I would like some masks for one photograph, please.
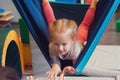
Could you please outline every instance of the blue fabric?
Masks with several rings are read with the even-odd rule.
[[[120,9],[120,5],[119,3],[118,9]]]
[[[46,21],[45,21],[43,13],[41,7],[41,3],[40,5],[41,1],[39,0],[13,0],[14,3],[20,14],[24,20],[24,22],[25,22],[33,37],[41,51],[48,62],[50,65],[50,60],[48,52],[48,48],[49,38],[48,30],[47,26],[48,28]]]
[[[41,5],[41,1],[39,0],[13,0],[13,3],[14,1],[16,7],[23,18],[33,36],[33,37],[38,45],[43,54],[47,60],[50,65],[50,60],[48,52],[48,50],[49,36],[46,21],[42,12]],[[99,0],[97,7],[95,18],[93,22],[89,31],[88,43],[86,45],[74,67],[79,71],[76,75],[82,73],[82,71],[87,63],[94,50],[106,28],[110,21],[117,7],[120,2],[119,0],[109,0],[103,1],[105,0]],[[55,13],[55,16],[57,19],[65,17],[66,18],[70,19],[74,19],[77,23],[78,25],[81,22],[87,9],[88,9],[89,5],[74,4],[58,3],[52,3],[51,1],[51,6],[52,6]],[[85,9],[82,9],[83,8]]]

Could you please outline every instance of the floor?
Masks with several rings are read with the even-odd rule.
[[[116,11],[116,12],[109,25],[100,41],[93,54],[95,54],[95,52],[106,53],[111,53],[115,52],[117,53],[120,52],[120,32],[116,32],[116,21],[119,17],[120,20],[120,15],[117,14],[120,14],[120,11]],[[30,42],[32,46],[31,45],[32,59],[33,69],[32,78],[34,78],[34,80],[46,80],[45,74],[50,68],[46,61],[41,53],[41,52],[36,44],[33,39],[30,33]],[[22,80],[29,80],[28,77],[28,76],[31,77],[31,75],[25,74],[23,74],[23,76]],[[19,35],[19,32],[18,25],[14,25],[14,29],[18,32]],[[106,79],[108,78],[105,79],[103,80],[113,80],[115,79]],[[95,80],[102,80],[104,79],[96,79]],[[74,77],[73,79],[69,79],[67,80],[72,80],[74,79],[75,80]],[[92,80],[94,80],[95,79],[91,79]],[[83,78],[82,80],[84,80]],[[87,80],[86,78],[85,80]],[[116,51],[117,49],[117,52]]]

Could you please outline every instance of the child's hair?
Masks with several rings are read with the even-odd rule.
[[[16,70],[10,67],[2,67],[0,64],[0,80],[20,80],[20,78]]]
[[[49,28],[50,34],[50,38],[52,38],[53,37],[55,33],[62,33],[69,32],[72,38],[74,38],[77,32],[77,25],[75,21],[74,20],[70,20],[63,18],[64,19],[59,19],[50,24]]]

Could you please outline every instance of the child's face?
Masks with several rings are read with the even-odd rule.
[[[66,55],[67,53],[70,49],[74,43],[74,39],[72,39],[71,35],[67,33],[59,33],[61,34],[57,33],[56,33],[52,39],[52,42],[56,52],[57,53],[61,55]]]

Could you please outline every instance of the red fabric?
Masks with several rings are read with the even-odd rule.
[[[55,21],[56,21],[53,10],[52,9],[49,3],[50,2],[43,2],[42,4],[44,13],[49,27],[51,23]]]
[[[84,43],[87,39],[88,35],[88,31],[91,24],[94,18],[95,13],[95,9],[90,7],[87,11],[83,21],[82,22],[79,26],[78,28],[78,32],[76,36],[77,38],[78,39],[82,41]]]

